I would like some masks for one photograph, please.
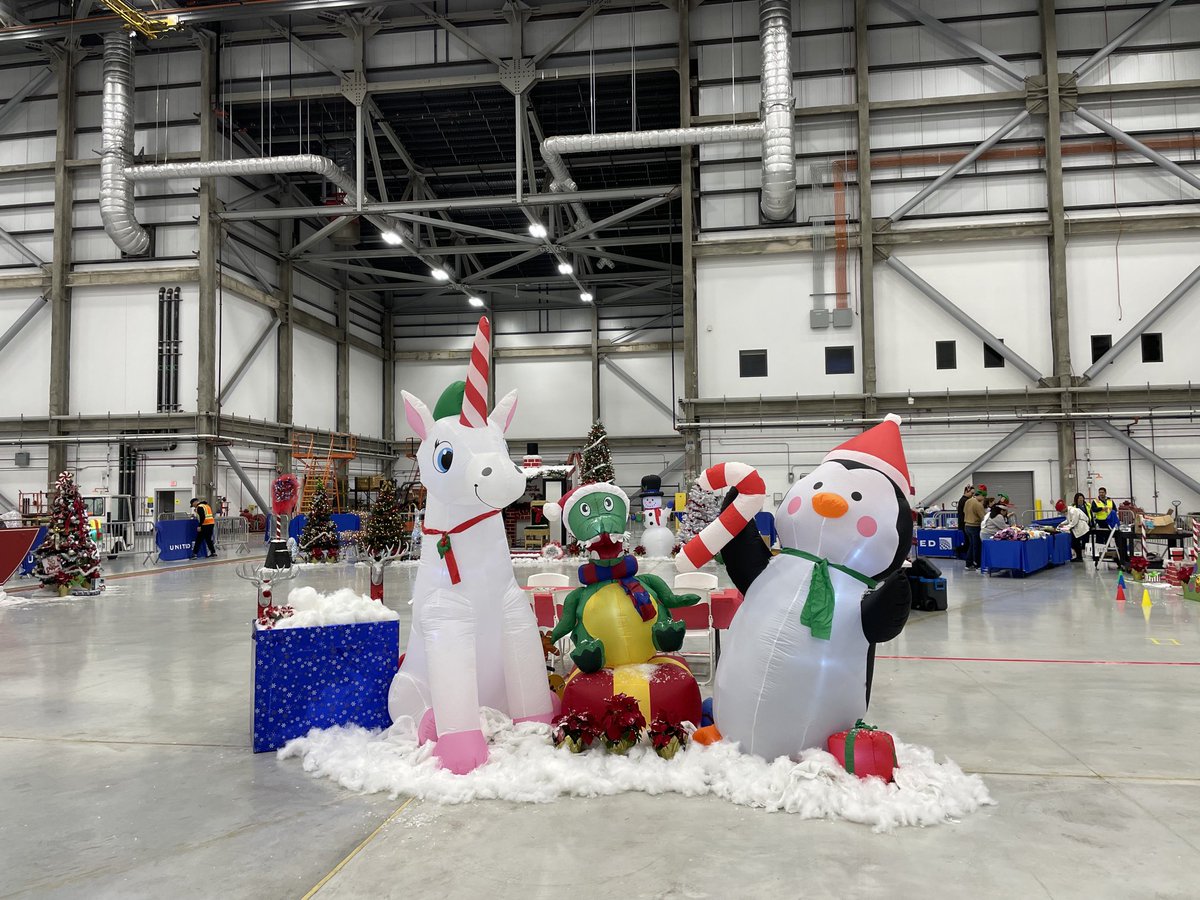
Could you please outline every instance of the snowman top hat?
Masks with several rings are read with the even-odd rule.
[[[915,495],[915,489],[910,478],[899,430],[900,416],[889,413],[882,422],[845,442],[827,454],[822,461],[848,461],[857,462],[880,471],[894,482],[904,495]]]

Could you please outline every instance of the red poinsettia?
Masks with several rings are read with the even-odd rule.
[[[1131,570],[1136,572],[1143,573],[1147,571],[1149,567],[1149,560],[1145,557],[1138,555],[1132,555],[1129,560],[1129,565]]]
[[[648,734],[656,752],[667,748],[673,740],[677,741],[680,747],[687,744],[688,734],[682,723],[672,722],[660,716],[654,719],[650,724]]]
[[[601,724],[608,749],[618,752],[623,752],[637,742],[646,724],[645,718],[636,699],[627,695],[618,693],[614,695],[608,700]]]
[[[566,745],[574,752],[580,752],[590,747],[600,735],[600,730],[589,712],[578,712],[564,713],[554,720],[554,738],[556,746]]]

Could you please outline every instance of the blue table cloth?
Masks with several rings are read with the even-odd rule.
[[[1060,532],[1051,537],[1049,550],[1050,556],[1049,561],[1051,565],[1059,565],[1068,563],[1072,560],[1072,555],[1071,537],[1068,533]]]
[[[165,561],[188,559],[198,531],[198,524],[195,518],[168,520],[157,522],[155,526],[155,538],[159,553],[159,559]],[[199,550],[200,558],[207,558],[207,549],[202,546]]]
[[[982,544],[982,569],[986,571],[997,570],[1010,570],[1027,575],[1049,566],[1051,540],[1041,539],[1034,539],[1026,541],[985,540]]]

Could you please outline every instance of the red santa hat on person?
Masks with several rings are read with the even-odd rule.
[[[861,463],[881,472],[890,478],[906,496],[915,495],[915,489],[910,478],[899,430],[900,416],[889,413],[882,422],[845,442],[827,454],[822,461],[851,461]]]
[[[614,494],[624,498],[628,508],[628,497],[622,489],[610,482],[594,482],[573,488],[565,494],[556,502],[547,502],[543,508],[544,514],[548,520],[555,522],[562,518],[569,518],[570,512],[576,503],[591,494],[602,493]]]

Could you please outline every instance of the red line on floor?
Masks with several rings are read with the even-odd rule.
[[[876,659],[939,661],[1026,663],[1059,664],[1151,666],[1200,666],[1200,661],[1147,661],[1143,660],[1129,661],[1062,659],[1020,658],[955,657],[905,655],[893,656],[881,656]]]

